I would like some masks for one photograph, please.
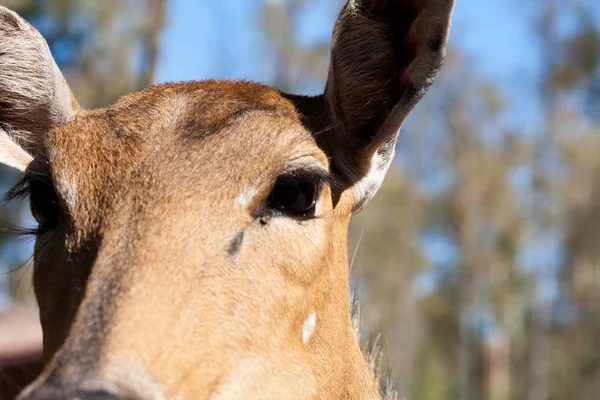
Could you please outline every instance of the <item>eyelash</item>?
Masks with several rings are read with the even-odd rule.
[[[41,173],[40,175],[33,178],[29,175],[25,175],[21,180],[6,193],[0,201],[0,207],[4,207],[9,203],[16,200],[21,200],[31,195],[32,186],[35,178],[36,184],[52,186],[49,182],[51,178]],[[5,224],[7,228],[3,228],[6,234],[10,235],[25,236],[39,236],[49,231],[51,229],[39,223],[35,228],[26,228]],[[30,209],[31,207],[31,196],[30,198]]]
[[[23,178],[5,194],[0,202],[0,206],[4,206],[13,201],[19,199],[24,199],[29,194],[31,185],[29,177],[27,176]]]
[[[281,180],[300,181],[310,183],[322,187],[326,185],[335,186],[337,185],[335,176],[334,177],[328,172],[319,168],[317,169],[301,169],[286,171],[280,174],[277,180]]]
[[[4,195],[0,201],[0,207],[4,207],[13,201],[23,199],[28,196],[30,189],[30,182],[28,177],[24,177]],[[32,228],[23,227],[4,222],[3,221],[0,229],[1,236],[31,237],[30,236],[36,237],[43,233],[39,226]]]

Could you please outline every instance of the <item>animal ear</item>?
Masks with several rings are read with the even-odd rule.
[[[400,129],[407,116],[438,75],[444,57],[449,31],[454,0],[349,0],[341,12],[334,28],[331,49],[331,62],[324,96],[310,99],[290,96],[305,117],[310,129],[321,132],[316,138],[331,158],[332,167],[347,180],[357,196],[353,210],[358,211],[371,199],[380,186],[394,156],[396,140]]]
[[[28,164],[40,151],[44,135],[48,130],[66,123],[73,119],[80,108],[56,64],[44,39],[32,26],[15,13],[0,5],[0,163],[22,170],[26,168]]]

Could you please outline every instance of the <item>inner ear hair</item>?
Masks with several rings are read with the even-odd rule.
[[[438,75],[443,61],[454,0],[350,0],[341,13],[335,27],[332,42],[330,71],[325,92],[325,99],[332,121],[340,127],[335,130],[344,142],[356,147],[356,151],[366,151],[372,155],[379,147],[397,133],[408,114],[422,97]]]
[[[4,130],[0,128],[0,163],[16,169],[23,173],[34,158],[20,146],[16,144]]]
[[[397,136],[406,118],[439,74],[444,59],[451,21],[454,0],[350,0],[343,9],[336,23],[333,33],[330,68],[323,100],[328,119],[329,128],[321,140],[332,161],[332,167],[345,176],[351,186],[356,186],[357,198],[356,210],[360,209],[370,200],[381,184],[393,158]]]
[[[45,41],[36,29],[18,15],[4,7],[0,6],[0,126],[4,131],[1,148],[14,149],[13,143],[21,146],[26,152],[35,156],[41,147],[42,137],[48,130],[66,123],[73,119],[80,108],[56,64]],[[22,159],[22,155],[11,157],[12,162]],[[12,139],[12,143],[4,141],[7,135]]]

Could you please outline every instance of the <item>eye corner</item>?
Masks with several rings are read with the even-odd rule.
[[[321,167],[310,166],[310,167],[288,169],[283,171],[276,180],[267,199],[266,200],[264,210],[274,216],[284,216],[300,221],[305,221],[310,220],[316,217],[316,210],[319,198],[325,185],[330,182],[330,175],[328,171]]]
[[[29,191],[28,189],[30,210],[32,217],[36,220],[39,225],[38,232],[41,234],[52,230],[56,228],[59,222],[60,201],[51,180],[49,176],[43,174],[39,174],[34,177],[29,176]]]

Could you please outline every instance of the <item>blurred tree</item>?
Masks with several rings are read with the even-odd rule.
[[[442,390],[443,398],[480,399],[510,399],[512,371],[510,358],[512,337],[520,331],[520,324],[516,320],[521,313],[522,289],[527,283],[517,264],[517,255],[523,244],[526,225],[523,220],[519,194],[511,184],[511,177],[526,159],[529,151],[527,142],[501,125],[503,103],[493,87],[477,77],[458,54],[451,54],[443,74],[429,101],[438,109],[439,125],[435,124],[432,134],[425,133],[430,147],[422,154],[400,154],[408,159],[406,163],[410,168],[416,156],[428,161],[434,151],[446,175],[442,188],[434,193],[425,212],[429,217],[422,225],[421,230],[439,232],[447,243],[451,243],[457,255],[455,263],[447,256],[437,283],[437,289],[425,298],[422,311],[430,336],[425,336],[421,345],[427,349],[425,354],[433,353],[432,347],[444,354],[445,374],[450,379],[434,388],[427,383],[436,378],[421,378],[422,384],[413,386],[414,398],[432,398],[431,390]],[[411,135],[424,135],[422,125],[409,131],[405,140],[418,140]],[[424,112],[432,115],[426,108],[416,112]]]
[[[600,354],[596,342],[600,334],[600,253],[598,243],[600,239],[599,219],[600,182],[598,156],[600,152],[600,37],[598,3],[586,0],[572,0],[565,2],[550,1],[537,12],[536,26],[545,67],[540,95],[546,115],[544,130],[557,151],[555,163],[561,173],[552,178],[552,195],[560,201],[559,225],[563,236],[564,257],[560,278],[560,302],[551,329],[551,347],[547,352],[550,364],[548,374],[553,380],[549,387],[549,398],[559,399],[566,398],[595,399],[600,388]],[[575,28],[565,32],[564,23],[569,23]]]
[[[105,106],[113,102],[122,94],[141,89],[153,83],[159,49],[158,37],[165,21],[166,0],[107,0],[102,2],[90,1],[58,0],[50,2],[40,0],[8,1],[8,6],[22,15],[38,29],[47,41],[54,56],[65,75],[82,106],[93,108]]]
[[[315,0],[266,0],[262,16],[262,24],[267,44],[266,51],[275,64],[275,74],[270,83],[281,90],[291,93],[296,93],[303,88],[298,88],[298,84],[302,83],[307,86],[311,82],[323,82],[328,71],[329,51],[329,45],[330,37],[324,37],[318,43],[302,44],[296,28],[309,8],[322,7],[322,3]],[[344,1],[334,0],[328,10],[333,16],[340,8]]]

